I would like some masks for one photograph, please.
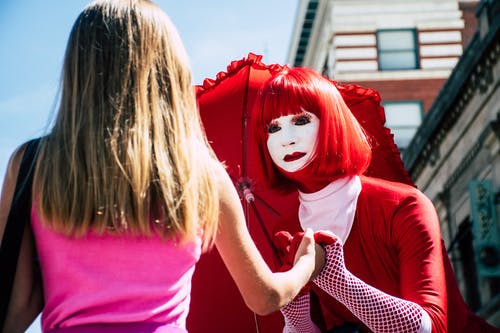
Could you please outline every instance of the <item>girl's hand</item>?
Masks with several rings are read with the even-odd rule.
[[[303,256],[315,256],[315,249],[316,251],[315,244],[314,235],[312,229],[308,228],[307,228],[303,236],[295,254],[294,263],[294,264]],[[291,247],[293,247],[294,240],[292,240],[292,244]]]
[[[286,231],[277,232],[274,237],[274,243],[278,251],[281,261],[281,267],[277,270],[282,272],[290,269],[302,255],[307,255],[310,250],[311,241],[315,242],[314,246],[315,260],[315,267],[312,276],[312,278],[316,277],[321,271],[325,263],[325,251],[323,246],[334,242],[336,238],[333,234],[322,231],[317,232],[312,235],[312,229],[306,230],[307,235],[307,239],[305,239],[304,232],[299,232],[292,236]]]

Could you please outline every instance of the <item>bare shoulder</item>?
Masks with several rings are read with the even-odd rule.
[[[17,176],[24,152],[26,149],[28,143],[26,142],[16,148],[11,155],[8,162],[6,171],[5,178],[4,180],[8,180],[8,178],[13,178],[11,177],[17,178]]]
[[[23,156],[27,146],[27,142],[21,145],[14,150],[9,159],[7,166],[6,172],[4,178],[2,193],[4,192],[5,186],[13,182],[15,185],[17,177]]]

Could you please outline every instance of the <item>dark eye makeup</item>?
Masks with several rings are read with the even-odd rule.
[[[299,126],[304,125],[305,125],[311,122],[311,116],[307,114],[301,114],[294,117],[293,122],[294,124]]]
[[[267,127],[267,132],[270,133],[274,133],[280,130],[282,128],[276,123],[270,123]]]
[[[299,126],[305,125],[310,123],[313,117],[309,114],[304,112],[294,116],[291,120],[291,121],[294,125]],[[267,132],[270,134],[274,133],[280,130],[281,128],[277,122],[273,121],[267,127]]]

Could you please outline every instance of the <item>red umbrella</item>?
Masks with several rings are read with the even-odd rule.
[[[203,123],[209,140],[219,159],[225,162],[229,174],[239,192],[246,217],[248,229],[256,245],[270,267],[275,267],[277,262],[271,236],[283,218],[296,214],[298,205],[297,194],[279,195],[259,185],[256,181],[256,172],[255,163],[252,159],[249,128],[249,120],[257,92],[264,82],[284,67],[276,64],[268,65],[261,62],[262,57],[251,53],[246,58],[231,62],[226,72],[220,72],[214,80],[206,79],[202,85],[196,87],[196,94]],[[254,314],[245,305],[236,286],[225,267],[216,249],[204,254],[197,265],[193,280],[191,306],[187,324],[190,333],[209,332],[228,333],[281,332],[283,323],[279,312],[269,316],[261,317]],[[384,111],[380,104],[379,94],[373,90],[354,85],[343,85],[332,81],[337,87],[351,110],[372,140],[374,156],[367,175],[413,184],[404,168],[390,131],[384,127],[385,119]]]
[[[261,62],[261,57],[250,53],[247,58],[231,62],[226,71],[218,74],[215,80],[206,79],[202,85],[195,88],[203,124],[209,140],[219,159],[225,162],[228,172],[241,196],[250,234],[268,264],[272,267],[274,251],[269,239],[274,221],[289,207],[288,197],[272,195],[267,191],[258,191],[254,183],[253,161],[250,161],[249,128],[248,123],[253,103],[259,88],[271,75],[283,67],[276,65],[267,66]],[[193,279],[191,307],[188,319],[188,330],[193,333],[202,332],[234,332],[249,333],[274,331],[268,325],[269,320],[255,315],[245,305],[236,286],[225,267],[217,251],[213,249],[210,253],[204,254],[198,263]]]

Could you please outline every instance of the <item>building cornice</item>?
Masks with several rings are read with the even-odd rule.
[[[463,158],[461,162],[444,184],[444,191],[450,191],[452,187],[456,182],[463,174],[465,170],[469,168],[485,143],[492,135],[497,136],[496,128],[500,122],[500,113],[496,120],[489,123],[483,131],[475,143]]]
[[[493,67],[496,63],[500,55],[500,45],[499,36],[500,20],[490,20],[487,32],[477,31],[431,107],[428,113],[404,154],[403,159],[405,165],[413,179],[417,179],[427,164],[434,165],[439,157],[439,147],[446,135],[450,131],[473,96],[477,93],[484,94],[493,82]],[[493,2],[488,5],[481,5],[482,11],[477,12],[480,16],[485,15],[490,18],[491,12],[499,12],[500,2]]]
[[[429,70],[423,69],[417,70],[391,71],[354,72],[344,73],[341,72],[336,73],[334,79],[340,82],[350,82],[373,81],[382,81],[405,80],[414,80],[443,79],[447,79],[452,71],[447,69],[437,70],[433,69]]]
[[[303,63],[307,53],[313,32],[314,27],[316,26],[318,9],[325,0],[299,0],[295,21],[294,29],[288,53],[288,63],[294,66],[299,66]]]

